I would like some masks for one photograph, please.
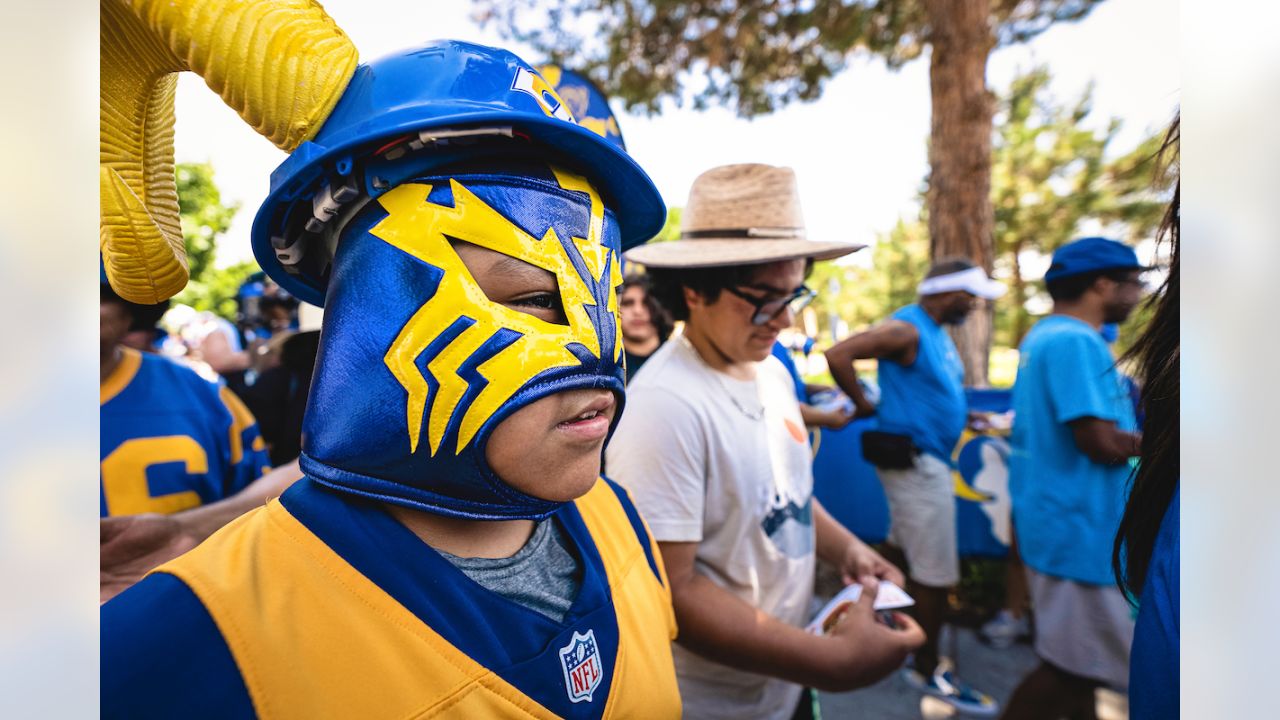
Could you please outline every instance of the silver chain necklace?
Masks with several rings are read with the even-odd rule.
[[[716,373],[717,379],[736,408],[744,415],[752,421],[758,421],[763,419],[765,415],[765,408],[762,403],[757,409],[748,408],[742,404],[725,382],[720,376],[720,373]]]
[[[723,378],[723,374],[710,366],[693,345],[685,336],[681,334],[680,339],[715,378],[717,382],[736,408],[745,416],[752,421],[759,421],[764,418],[766,409],[762,402],[758,408],[749,408],[741,402]]]

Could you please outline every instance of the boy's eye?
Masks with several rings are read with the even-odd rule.
[[[513,299],[507,303],[509,307],[531,315],[547,322],[564,325],[568,324],[562,301],[558,292],[540,292]]]
[[[517,305],[547,309],[558,309],[560,304],[560,300],[557,294],[551,293],[539,293],[539,294],[517,299],[513,303]]]
[[[552,324],[569,325],[563,305],[556,276],[551,272],[507,255],[463,241],[450,241],[453,248],[485,296],[494,302]]]

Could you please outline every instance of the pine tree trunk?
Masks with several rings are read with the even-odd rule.
[[[925,0],[930,25],[932,122],[929,153],[930,173],[926,199],[932,256],[935,260],[963,256],[991,272],[993,261],[993,210],[990,198],[991,152],[994,99],[984,83],[988,56],[994,44],[990,24],[989,0]],[[980,387],[988,385],[988,367],[993,315],[989,305],[985,311],[976,312],[952,333],[964,363],[966,384]]]

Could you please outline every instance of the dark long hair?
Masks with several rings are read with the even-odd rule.
[[[644,304],[649,313],[651,322],[654,326],[660,342],[665,343],[674,329],[674,323],[670,313],[654,294],[649,276],[642,274],[629,274],[625,277],[619,296],[628,289],[632,287],[639,287],[644,293]]]
[[[1132,480],[1132,487],[1113,548],[1112,566],[1119,586],[1133,599],[1140,597],[1161,522],[1177,488],[1180,475],[1179,407],[1180,403],[1179,255],[1179,214],[1180,180],[1175,185],[1173,198],[1163,217],[1156,243],[1169,242],[1171,258],[1168,277],[1149,302],[1154,304],[1154,314],[1146,329],[1126,355],[1136,363],[1139,376],[1143,381],[1143,403],[1146,420],[1141,446],[1141,462]],[[1179,119],[1175,118],[1162,147],[1160,165],[1176,169],[1179,139]]]

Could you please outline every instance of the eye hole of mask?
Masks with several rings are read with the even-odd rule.
[[[451,239],[450,243],[480,288],[491,301],[525,313],[552,324],[568,325],[556,276],[548,271],[507,255],[463,241]]]

